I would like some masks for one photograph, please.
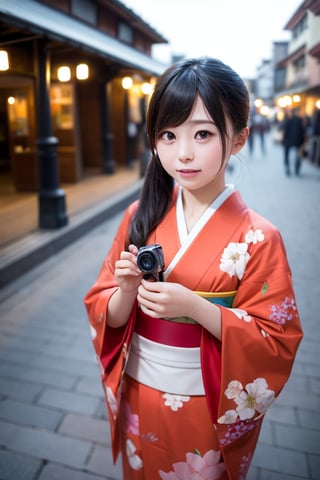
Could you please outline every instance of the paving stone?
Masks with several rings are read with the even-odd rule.
[[[0,480],[32,480],[36,478],[37,473],[40,469],[42,464],[41,460],[22,455],[5,450],[0,450]]]
[[[272,444],[272,438],[273,440],[272,433],[272,422],[266,417],[264,420],[260,434],[259,440],[264,443],[271,444]]]
[[[311,474],[311,478],[314,480],[320,480],[320,459],[319,455],[314,455],[310,454],[309,456],[308,454],[308,461],[310,466]]]
[[[106,476],[101,476],[93,475],[89,473],[64,467],[60,465],[50,463],[45,465],[41,472],[40,477],[36,480],[106,480]]]
[[[72,389],[77,381],[77,376],[66,371],[63,373],[50,371],[36,367],[34,367],[31,369],[21,368],[21,366],[7,362],[0,365],[0,377],[9,378],[26,381],[32,382],[36,385],[50,386],[65,389]]]
[[[0,389],[1,395],[16,399],[22,399],[27,402],[31,402],[41,391],[43,389],[42,385],[31,384],[24,381],[17,381],[12,379],[0,377]]]
[[[297,410],[297,417],[298,415],[300,425],[305,428],[314,429],[318,431],[320,431],[320,412],[316,412],[305,410],[301,408]]]
[[[283,391],[276,400],[278,405],[281,405],[285,407],[296,407],[303,406],[303,408],[311,410],[315,412],[318,412],[320,408],[320,397],[310,392],[306,395],[306,392],[289,392]],[[319,371],[318,374],[319,376]]]
[[[292,407],[289,408],[282,405],[278,405],[277,400],[268,411],[266,415],[266,419],[273,422],[279,422],[288,424],[292,425],[296,425],[297,421],[297,417],[295,409]]]
[[[320,455],[320,434],[319,430],[308,429],[304,428],[295,428],[290,426],[286,426],[279,424],[275,425],[276,444],[287,448],[291,448],[297,451],[306,452]]]
[[[59,428],[59,433],[65,434],[69,436],[73,436],[97,443],[106,444],[110,445],[110,438],[109,425],[107,421],[86,416],[73,414],[66,414]]]
[[[273,472],[269,470],[265,470],[261,471],[260,476],[255,478],[253,476],[252,480],[297,480],[307,479],[310,477],[297,477],[294,473],[293,475],[289,475],[281,473]]]
[[[77,393],[64,391],[60,390],[47,388],[39,398],[38,402],[40,405],[44,405],[71,412],[87,414],[89,415],[94,413],[99,404],[99,399],[92,396],[85,395]]]
[[[113,463],[110,449],[105,448],[100,446],[95,446],[95,447],[90,457],[89,461],[87,465],[87,469],[91,472],[96,473],[100,475],[106,475],[106,476],[116,480],[122,480],[122,474],[121,457],[119,457],[115,466]]]
[[[77,384],[75,388],[76,391],[80,393],[84,393],[89,395],[93,395],[97,397],[102,397],[104,396],[102,387],[99,375],[96,375],[95,377],[91,379],[87,378],[81,378]],[[98,371],[98,364],[97,366],[97,373]]]
[[[274,471],[274,473],[295,475],[299,477],[308,478],[308,468],[306,458],[304,453],[300,453],[296,451],[267,445],[260,442],[257,447],[254,455],[253,464],[255,467],[259,467],[268,471]]]
[[[10,450],[34,457],[39,459],[51,461],[75,468],[83,469],[86,461],[92,448],[91,443],[82,440],[66,437],[55,433],[42,431],[24,427],[19,427],[12,424],[6,424],[0,421],[0,444],[5,446]]]
[[[11,421],[16,424],[26,425],[27,426],[50,430],[54,431],[61,421],[63,414],[62,412],[58,412],[54,410],[35,405],[9,400],[5,400],[0,403],[0,419],[7,421]]]

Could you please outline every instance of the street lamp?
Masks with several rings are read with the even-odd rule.
[[[0,50],[0,71],[5,71],[9,69],[9,63],[8,52],[5,50]]]
[[[59,81],[62,82],[66,82],[70,81],[71,77],[71,70],[69,66],[60,66],[57,71],[57,76]]]
[[[84,80],[88,79],[89,75],[89,68],[87,64],[83,63],[79,64],[78,64],[76,68],[76,78],[79,80]]]

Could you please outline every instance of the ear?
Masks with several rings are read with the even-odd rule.
[[[233,140],[233,144],[231,154],[236,154],[243,148],[247,141],[249,134],[249,127],[245,127],[242,131],[234,136]]]

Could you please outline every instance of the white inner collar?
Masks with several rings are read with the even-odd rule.
[[[178,232],[181,246],[172,260],[164,273],[164,279],[166,279],[190,245],[214,213],[235,190],[234,185],[228,184],[222,193],[212,202],[193,227],[190,232],[188,232],[184,214],[182,198],[182,188],[179,187],[176,206],[176,216]]]
[[[185,218],[183,206],[182,193],[182,189],[183,188],[179,187],[177,199],[176,209],[177,223],[178,230],[181,246],[189,237],[193,240],[201,230],[206,223],[213,214],[231,194],[235,190],[233,185],[228,184],[222,193],[212,202],[201,216],[193,227],[190,232],[188,232],[187,225]]]

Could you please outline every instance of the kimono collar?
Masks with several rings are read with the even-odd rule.
[[[235,188],[232,184],[226,186],[225,190],[212,202],[194,226],[190,232],[187,231],[182,202],[182,190],[179,186],[177,197],[176,206],[176,217],[178,233],[180,240],[180,247],[168,266],[164,273],[164,277],[165,281],[194,240],[215,212],[235,190]]]
[[[191,243],[209,219],[214,213],[222,204],[235,190],[234,185],[228,184],[224,190],[208,207],[194,226],[190,232],[188,232],[184,214],[182,196],[182,189],[180,186],[178,189],[177,201],[176,206],[176,211],[178,232],[181,245],[188,239]]]

